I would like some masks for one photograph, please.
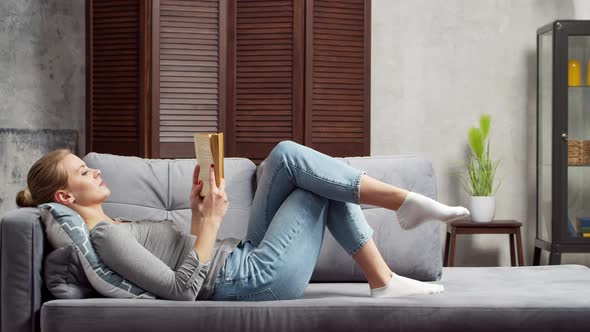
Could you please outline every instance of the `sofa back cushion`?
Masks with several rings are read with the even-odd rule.
[[[196,164],[196,159],[144,159],[135,157],[101,154],[92,152],[86,155],[83,159],[89,167],[101,169],[104,182],[112,192],[103,205],[105,212],[112,217],[119,217],[131,220],[149,219],[158,220],[168,219],[173,220],[186,232],[190,231],[191,212],[188,199],[192,183],[193,170]],[[254,194],[256,165],[251,161],[245,158],[225,158],[225,188],[230,204],[218,236],[220,238],[228,237],[243,238],[246,233],[248,216]],[[208,164],[203,170],[208,171]]]
[[[106,154],[90,153],[83,158],[89,167],[101,169],[104,181],[111,190],[111,195],[104,204],[105,212],[112,217],[120,217],[133,220],[142,219],[171,219],[183,227],[186,232],[190,231],[190,211],[188,199],[190,193],[193,170],[197,162],[195,159],[146,159]],[[421,280],[438,280],[442,272],[442,260],[440,246],[440,224],[429,223],[409,231],[402,230],[396,219],[395,212],[378,207],[361,205],[368,223],[375,231],[373,237],[385,260],[397,274]],[[373,156],[338,158],[356,168],[367,171],[368,175],[390,184],[394,184],[436,199],[436,183],[430,161],[413,156]],[[243,239],[246,233],[249,214],[256,186],[256,164],[245,158],[224,158],[226,190],[230,204],[217,238],[233,237]],[[319,259],[310,281],[367,281],[360,268],[335,241],[330,232],[326,231]]]
[[[395,273],[411,278],[424,281],[436,281],[442,277],[442,258],[440,234],[441,222],[429,222],[411,230],[403,230],[399,225],[395,211],[375,206],[361,204],[361,208],[368,223],[374,230],[373,239],[387,264]],[[409,155],[391,155],[387,156],[354,157],[337,158],[358,169],[366,171],[368,175],[380,181],[422,194],[433,199],[437,199],[436,181],[431,162],[423,158]],[[325,234],[319,258],[311,280],[316,281],[339,281],[343,282],[354,281],[367,281],[360,267],[339,245],[328,230]]]

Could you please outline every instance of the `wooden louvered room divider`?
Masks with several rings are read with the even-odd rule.
[[[370,155],[370,48],[370,2],[359,0],[308,0],[306,28],[306,93],[305,104],[306,129],[305,144],[315,149],[336,156],[363,156]]]
[[[226,146],[229,153],[238,156],[246,156],[257,164],[266,157],[272,148],[283,139],[303,142],[303,87],[304,62],[303,23],[303,0],[273,1],[257,1],[237,0],[234,7],[230,7],[231,17],[229,32],[235,41],[229,48],[230,66],[227,70],[233,74],[228,86],[230,93],[228,108],[228,120],[227,135],[233,139],[228,141]]]
[[[293,140],[333,156],[357,156],[370,155],[370,0],[87,0],[87,152],[94,151],[155,158],[194,158],[192,134],[196,132],[225,132],[226,157],[246,157],[258,164],[279,141]]]
[[[230,5],[228,38],[236,42],[228,46],[228,103],[227,130],[228,136],[227,149],[233,155],[247,157],[258,163],[267,156],[271,149],[281,140],[290,139],[332,156],[361,156],[370,155],[370,11],[371,1],[367,0],[307,0],[261,1],[237,0],[234,7]]]
[[[192,142],[192,133],[200,131],[225,132],[226,75],[226,60],[227,0],[87,0],[87,152],[92,151],[155,158],[194,158],[194,146]]]
[[[225,132],[225,107],[226,29],[227,1],[212,0],[202,1],[154,0],[153,50],[152,71],[154,77],[152,87],[153,94],[152,103],[152,156],[162,158],[194,157],[193,133],[198,132]]]
[[[145,10],[141,0],[112,0],[108,1],[88,1],[86,6],[87,16],[86,88],[87,113],[86,118],[86,144],[88,152],[94,151],[125,155],[146,155],[145,132],[147,115],[141,102],[143,93],[141,63],[144,59],[141,50],[144,45],[142,35],[146,31],[141,28],[143,22],[141,12]]]

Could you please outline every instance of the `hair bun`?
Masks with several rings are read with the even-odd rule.
[[[16,197],[16,204],[21,207],[33,207],[35,206],[34,201],[32,197],[32,195],[28,187],[25,187],[23,190],[19,191],[19,192]]]

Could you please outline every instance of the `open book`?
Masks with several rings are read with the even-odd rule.
[[[194,136],[195,152],[197,161],[200,166],[199,179],[203,184],[201,195],[203,197],[207,196],[210,190],[209,182],[210,168],[210,164],[214,164],[214,167],[216,184],[219,188],[221,182],[221,178],[224,177],[224,156],[223,133],[195,133]]]

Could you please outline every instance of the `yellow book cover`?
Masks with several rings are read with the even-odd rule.
[[[217,187],[220,187],[221,180],[224,176],[224,156],[223,133],[195,133],[194,136],[195,152],[197,161],[200,166],[199,178],[203,183],[203,187],[201,191],[201,196],[203,197],[207,196],[210,190],[209,183],[209,165],[214,163],[215,178]]]
[[[582,234],[584,238],[590,238],[590,233],[584,233]]]

